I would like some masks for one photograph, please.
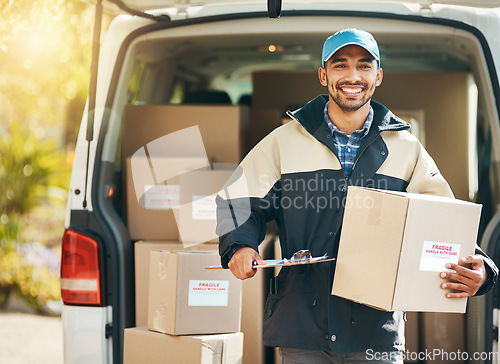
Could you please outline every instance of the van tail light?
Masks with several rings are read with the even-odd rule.
[[[102,306],[102,289],[100,269],[100,256],[99,245],[95,239],[72,230],[67,229],[64,234],[62,241],[61,272],[61,296],[63,303],[69,305]]]

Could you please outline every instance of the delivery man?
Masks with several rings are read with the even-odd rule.
[[[246,188],[233,188],[229,195],[221,194],[217,197],[217,232],[220,237],[219,250],[222,262],[238,279],[247,279],[257,273],[252,264],[265,264],[258,253],[258,246],[265,236],[267,222],[275,219],[279,227],[282,256],[290,258],[297,250],[306,249],[314,255],[336,257],[347,189],[348,185],[453,197],[451,190],[432,159],[416,138],[409,133],[410,126],[381,104],[370,98],[383,79],[378,44],[370,33],[356,29],[343,29],[324,41],[321,66],[318,71],[319,82],[328,89],[328,95],[320,95],[289,115],[294,120],[270,133],[249,153],[239,166],[247,184]],[[330,294],[336,262],[330,262],[282,269],[277,277],[273,278],[265,310],[263,339],[265,345],[279,347],[284,363],[350,363],[374,362],[366,354],[368,350],[386,354],[380,362],[401,363],[404,346],[404,312],[384,312]],[[476,254],[450,266],[456,273],[443,272],[441,277],[452,280],[441,283],[445,293],[450,299],[484,294],[494,285],[498,272],[494,263],[477,247]],[[359,266],[360,277],[371,274]]]

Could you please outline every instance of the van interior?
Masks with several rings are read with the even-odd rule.
[[[131,220],[151,220],[151,216],[135,216],[137,207],[130,207],[134,196],[128,193],[127,161],[142,144],[148,143],[170,132],[199,124],[210,163],[238,163],[251,148],[269,132],[287,122],[286,111],[296,109],[325,90],[319,83],[317,77],[322,45],[325,39],[339,28],[354,27],[369,30],[379,42],[384,78],[373,97],[412,125],[412,131],[422,142],[451,186],[457,198],[483,204],[483,210],[478,243],[500,197],[493,193],[498,182],[492,178],[491,153],[496,147],[491,139],[491,129],[497,126],[487,61],[478,38],[467,30],[439,24],[407,22],[401,20],[339,17],[287,17],[279,20],[280,24],[258,19],[217,22],[161,29],[146,33],[133,39],[123,58],[119,79],[129,87],[116,88],[112,107],[118,114],[116,129],[123,129],[116,159],[118,192],[115,197],[125,225],[129,227],[132,241],[177,240],[177,235],[164,230],[155,236],[151,228],[132,233]],[[419,313],[407,312],[407,350],[416,352],[438,348],[451,352],[467,350],[466,318],[459,314]],[[269,363],[279,354],[264,348],[257,338],[248,338],[244,344],[259,356],[259,361]],[[270,225],[266,254],[269,259],[278,254],[274,246],[278,241],[274,227]],[[262,311],[268,285],[264,277],[252,287],[262,292],[257,298]],[[245,308],[243,308],[242,331],[254,330],[255,336],[260,336],[258,323],[245,321]],[[173,224],[172,216],[166,217]]]

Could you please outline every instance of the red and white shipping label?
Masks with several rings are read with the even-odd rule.
[[[438,272],[447,271],[454,272],[453,270],[446,268],[446,263],[458,263],[461,245],[459,244],[426,241],[425,241],[424,240],[420,263],[420,270]]]
[[[145,200],[144,207],[148,209],[169,210],[167,209],[177,208],[180,204],[180,185],[146,185],[145,188]]]
[[[229,286],[229,281],[225,280],[190,280],[189,283],[188,306],[228,306]]]
[[[216,194],[207,196],[194,195],[192,199],[192,220],[216,220],[216,204],[215,200],[216,198]]]

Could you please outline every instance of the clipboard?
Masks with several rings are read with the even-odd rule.
[[[279,267],[283,267],[301,265],[313,264],[332,261],[336,258],[330,258],[325,254],[324,256],[316,257],[310,257],[294,259],[293,257],[289,259],[274,259],[264,260],[268,264],[257,265],[254,260],[253,268],[264,268]],[[222,265],[215,265],[213,266],[206,267],[206,269],[223,269]]]

